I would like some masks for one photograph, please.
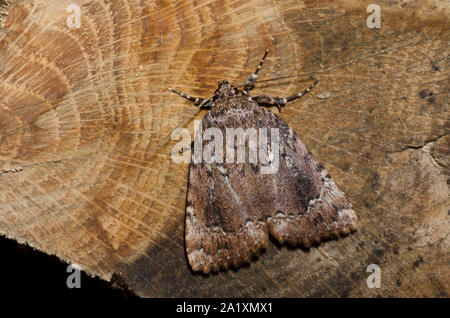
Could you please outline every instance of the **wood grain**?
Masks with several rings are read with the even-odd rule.
[[[448,116],[449,68],[449,5],[442,1],[381,1],[381,29],[367,28],[366,1],[122,1],[28,0],[13,2],[0,37],[0,233],[82,267],[89,274],[121,282],[139,296],[356,297],[366,296],[423,297],[448,297],[450,292],[448,192],[449,120]],[[248,267],[207,276],[193,273],[188,267],[184,246],[184,217],[188,165],[172,163],[170,151],[176,141],[170,141],[170,131],[179,126],[192,127],[193,122],[206,114],[166,90],[171,86],[196,96],[208,97],[223,78],[241,85],[258,63],[266,47],[271,51],[260,74],[261,80],[297,74],[301,76],[258,84],[256,91],[283,97],[310,84],[304,80],[314,73],[321,81],[313,93],[283,109],[281,114],[352,202],[360,220],[358,233],[307,250],[282,247],[272,242],[262,256]],[[381,266],[382,280],[380,289],[368,289],[366,267],[373,262]],[[68,29],[66,7],[72,2],[81,6],[81,28]]]

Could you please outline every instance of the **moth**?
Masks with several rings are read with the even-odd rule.
[[[216,128],[225,135],[230,128],[239,129],[278,129],[278,148],[279,158],[276,173],[262,173],[263,164],[246,161],[242,162],[190,162],[185,219],[185,242],[188,261],[193,270],[206,273],[239,266],[252,260],[268,245],[269,234],[282,244],[310,246],[328,238],[341,236],[357,229],[358,218],[347,198],[338,188],[329,174],[315,159],[297,135],[284,120],[263,106],[277,106],[280,110],[289,102],[300,98],[316,86],[317,81],[304,91],[285,98],[263,95],[253,96],[249,93],[254,87],[260,70],[268,53],[267,49],[256,70],[246,81],[242,91],[225,80],[220,82],[212,97],[207,98],[193,97],[171,88],[169,90],[193,102],[195,106],[209,110],[201,122],[201,129]],[[267,138],[268,145],[272,144],[273,136]],[[202,146],[206,148],[208,141],[202,140]],[[250,153],[245,155],[245,159],[249,159]]]

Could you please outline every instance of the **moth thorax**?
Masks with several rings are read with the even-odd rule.
[[[216,101],[213,107],[210,111],[211,115],[214,117],[225,115],[229,114],[237,110],[249,109],[250,103],[247,98],[241,95],[237,95],[229,97],[219,97]]]

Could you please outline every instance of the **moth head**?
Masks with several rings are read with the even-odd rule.
[[[225,97],[234,96],[239,94],[239,90],[235,87],[230,84],[227,80],[220,81],[217,89],[215,92],[215,95],[217,95]]]

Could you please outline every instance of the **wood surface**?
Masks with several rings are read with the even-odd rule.
[[[143,297],[185,296],[252,297],[448,297],[450,290],[448,187],[449,167],[449,3],[445,1],[375,1],[381,8],[381,28],[370,28],[366,25],[368,1],[260,1],[132,1],[18,0],[9,5],[7,18],[0,34],[0,234],[80,266],[88,273],[117,283]],[[250,266],[206,276],[189,270],[184,243],[184,220],[188,165],[173,163],[169,153],[176,142],[169,139],[174,127],[193,127],[193,119],[201,119],[206,114],[167,90],[170,86],[195,96],[209,97],[223,78],[239,86],[258,65],[266,47],[271,50],[258,79],[282,78],[259,84],[254,91],[283,97],[307,87],[311,74],[320,79],[319,85],[308,95],[284,108],[281,114],[349,198],[359,218],[359,231],[340,240],[331,240],[310,249],[282,247],[272,241],[266,251]],[[81,7],[81,28],[68,28],[66,7],[73,2]],[[381,288],[367,288],[367,265],[380,264]]]

